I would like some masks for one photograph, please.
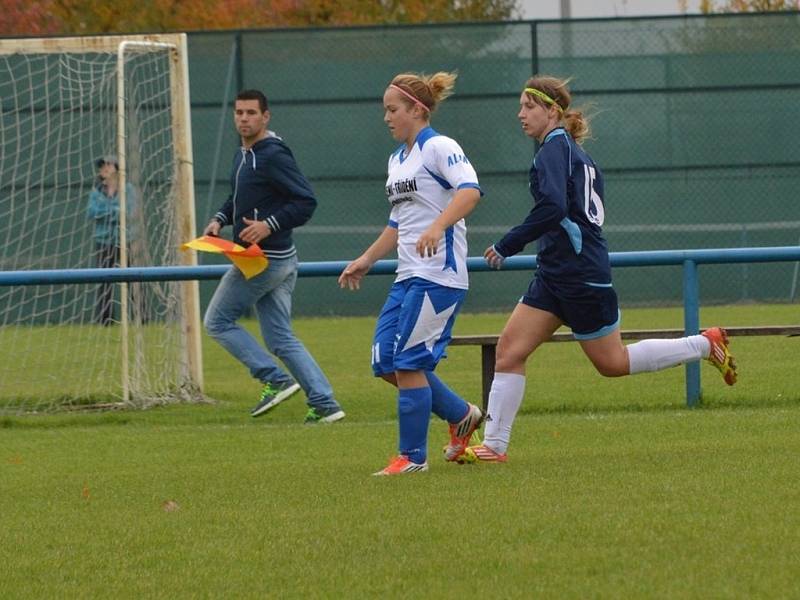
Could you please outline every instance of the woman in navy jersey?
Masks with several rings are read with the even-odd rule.
[[[518,117],[524,133],[540,143],[529,172],[529,188],[535,204],[523,222],[506,233],[504,237],[485,251],[484,256],[491,267],[500,268],[505,259],[518,253],[530,242],[538,241],[537,274],[509,318],[498,342],[494,378],[490,392],[484,443],[470,447],[458,458],[458,462],[505,462],[512,424],[524,396],[526,362],[528,357],[562,325],[568,325],[587,356],[600,374],[610,377],[660,370],[686,362],[705,358],[720,370],[727,384],[732,385],[736,382],[736,367],[728,348],[727,334],[723,328],[712,328],[699,335],[675,339],[652,339],[625,346],[620,337],[617,297],[613,287],[607,245],[601,229],[605,215],[603,173],[579,144],[589,135],[589,123],[581,111],[571,108],[571,96],[565,80],[547,76],[536,76],[527,81],[521,94]]]
[[[458,143],[430,128],[430,116],[439,103],[451,94],[456,74],[440,72],[430,76],[406,73],[395,76],[384,92],[384,120],[393,138],[402,144],[389,156],[385,191],[390,209],[388,224],[378,238],[363,254],[347,265],[339,278],[340,287],[355,290],[376,261],[396,249],[398,256],[397,276],[378,318],[372,348],[373,373],[398,387],[399,448],[397,456],[376,475],[392,475],[427,471],[427,436],[431,411],[449,423],[450,441],[444,450],[446,460],[455,461],[465,450],[472,434],[484,418],[481,410],[453,393],[433,372],[451,338],[452,326],[468,289],[466,230],[464,219],[478,203],[481,193],[476,173]]]

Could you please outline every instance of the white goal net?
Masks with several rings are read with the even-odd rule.
[[[13,271],[185,265],[194,262],[192,254],[180,252],[179,245],[195,235],[185,35],[0,40],[0,271]],[[0,286],[0,415],[95,407],[146,407],[169,402],[201,400],[201,369],[199,352],[197,282],[147,282]]]

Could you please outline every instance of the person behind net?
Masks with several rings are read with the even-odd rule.
[[[702,334],[675,339],[651,339],[623,346],[619,329],[620,317],[616,295],[612,282],[607,244],[601,229],[605,215],[603,176],[597,165],[579,144],[590,134],[588,122],[583,112],[572,108],[568,81],[548,76],[535,76],[527,81],[520,97],[519,119],[524,134],[540,142],[529,172],[529,188],[535,204],[522,223],[508,231],[498,242],[486,249],[484,256],[489,265],[499,269],[505,259],[518,253],[529,243],[538,240],[538,271],[506,323],[497,345],[494,379],[491,386],[483,443],[466,449],[458,462],[505,462],[513,422],[523,399],[525,387],[525,366],[527,358],[562,325],[569,326],[584,352],[602,376],[613,377],[665,369],[686,362],[706,359],[719,369],[726,383],[733,386],[737,376],[735,363],[729,351],[726,330],[716,327],[706,330]]]
[[[472,434],[483,420],[482,410],[458,397],[433,373],[451,338],[452,327],[468,289],[466,230],[464,219],[475,208],[482,194],[475,171],[457,141],[436,132],[430,125],[431,115],[440,103],[453,92],[456,74],[440,72],[430,76],[407,73],[396,75],[383,93],[384,120],[393,138],[402,144],[389,156],[385,191],[390,207],[389,224],[363,254],[348,264],[339,277],[339,287],[355,290],[375,262],[396,248],[398,256],[397,276],[377,320],[372,349],[372,372],[398,388],[399,455],[374,475],[392,475],[426,471],[428,427],[431,411],[449,423],[450,441],[444,449],[446,460],[453,461],[464,451]]]
[[[98,268],[111,268],[118,267],[120,263],[120,215],[119,192],[119,165],[116,157],[109,155],[95,160],[96,176],[95,184],[89,195],[86,214],[93,225],[93,237],[95,249],[95,263]],[[100,283],[98,290],[95,311],[95,322],[108,327],[114,322],[114,309],[113,305],[114,283]],[[137,196],[134,186],[128,182],[125,187],[126,215],[126,233],[128,248],[135,239],[135,229],[132,218],[137,201]],[[136,299],[133,284],[129,283],[131,299]],[[131,263],[129,252],[128,263]]]
[[[269,268],[248,280],[235,266],[225,273],[209,304],[204,319],[204,325],[210,336],[248,368],[252,376],[261,382],[262,387],[257,403],[249,413],[254,417],[263,415],[301,389],[306,393],[308,406],[305,423],[331,423],[344,419],[345,413],[335,398],[331,385],[321,369],[291,328],[291,307],[298,269],[297,251],[292,238],[292,229],[308,222],[318,203],[308,181],[300,170],[289,147],[268,126],[271,116],[266,95],[258,90],[243,90],[236,96],[233,118],[242,143],[233,158],[230,195],[205,228],[204,235],[218,236],[224,226],[233,225],[233,241],[244,246],[257,243],[269,260]],[[253,305],[268,353],[237,321]],[[291,375],[279,366],[270,354],[279,357]]]

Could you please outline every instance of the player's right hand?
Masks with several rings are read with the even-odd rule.
[[[354,291],[360,289],[360,283],[371,267],[369,262],[360,257],[347,265],[338,278],[339,287],[343,289],[347,288]]]
[[[215,219],[210,221],[203,231],[203,235],[218,236],[221,229],[221,224]]]
[[[490,267],[494,269],[500,269],[505,259],[504,257],[497,253],[493,245],[486,249],[484,253],[484,257]]]

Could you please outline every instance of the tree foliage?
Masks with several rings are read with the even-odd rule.
[[[60,25],[57,19],[50,10],[51,0],[38,1],[34,0],[4,0],[2,10],[0,10],[0,35],[45,35],[60,32]]]
[[[505,20],[519,17],[519,0],[113,0],[107,3],[90,0],[5,0],[4,9],[0,15],[0,35],[39,35],[56,33],[67,35],[260,28],[277,27],[327,26]]]
[[[763,12],[790,11],[800,9],[800,2],[797,0],[726,0],[722,2],[717,2],[713,0],[701,0],[700,7],[700,11],[705,14],[716,13],[730,13]]]

